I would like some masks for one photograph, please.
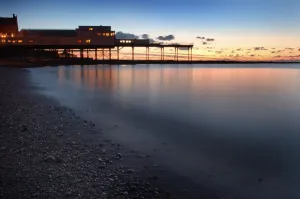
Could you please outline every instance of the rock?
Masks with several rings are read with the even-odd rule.
[[[55,157],[50,155],[48,156],[43,160],[50,162],[51,161],[55,161]]]
[[[207,177],[213,177],[213,174],[208,174]]]
[[[265,180],[263,178],[259,177],[258,180],[259,183],[261,183]]]
[[[46,162],[53,162],[60,163],[64,161],[60,158],[58,157],[55,158],[54,156],[50,155],[48,156],[44,159]]]
[[[101,165],[97,168],[102,169],[106,168],[106,165]]]
[[[117,153],[116,156],[116,158],[121,159],[122,158],[122,154],[121,153]]]
[[[27,125],[21,125],[21,131],[23,132],[28,131],[28,129]]]
[[[128,173],[129,174],[134,172],[134,170],[132,169],[128,169],[126,173]]]

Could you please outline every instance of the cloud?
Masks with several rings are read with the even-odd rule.
[[[285,48],[285,50],[289,50],[293,51],[295,49],[293,48]]]
[[[150,38],[149,41],[150,39],[150,43],[155,43],[156,41],[154,39]]]
[[[201,44],[206,45],[207,45],[207,42],[204,42]]]
[[[252,57],[253,57],[256,55],[254,54],[249,55]]]
[[[255,52],[256,51],[261,50],[268,50],[266,48],[262,47],[254,47]]]
[[[208,42],[212,42],[216,40],[212,38],[211,38],[206,38],[207,43]]]
[[[240,48],[235,51],[242,51],[242,49]]]
[[[196,39],[203,39],[204,41],[205,37],[203,37],[197,36]]]
[[[150,39],[150,36],[148,34],[144,34],[140,36],[142,37],[140,38],[145,39]]]
[[[273,56],[273,58],[279,58],[283,57],[279,55],[277,56]]]
[[[170,34],[172,35],[162,36],[157,37],[158,40],[165,41],[170,41],[175,39],[174,35]]]
[[[288,58],[300,58],[300,54],[298,55],[288,56]]]
[[[300,48],[297,50],[300,51]]]
[[[136,35],[129,33],[125,33],[121,31],[118,31],[116,34],[116,39],[138,39],[139,37],[140,36]]]
[[[216,54],[222,54],[224,52],[222,51],[215,51]]]

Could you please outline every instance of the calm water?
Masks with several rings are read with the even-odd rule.
[[[172,170],[210,188],[220,192],[227,198],[280,199],[299,199],[300,169],[300,65],[149,65],[137,65],[135,66],[75,66],[51,68],[32,69],[32,81],[43,87],[45,93],[56,99],[64,105],[71,107],[83,116],[94,121],[113,139],[131,148],[150,154],[159,163]],[[263,183],[258,183],[258,177],[265,179]],[[110,128],[116,124],[119,128]]]

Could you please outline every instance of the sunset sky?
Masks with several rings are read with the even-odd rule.
[[[87,0],[83,1],[69,0],[53,0],[49,1],[35,0],[11,0],[0,7],[1,16],[11,16],[13,12],[18,15],[19,23],[19,28],[73,29],[80,25],[111,25],[113,30],[138,35],[147,34],[155,40],[160,36],[174,35],[175,39],[166,42],[170,43],[195,44],[194,50],[195,58],[212,59],[236,59],[240,60],[285,59],[300,60],[300,0],[294,0],[181,0]],[[206,42],[207,38],[215,40],[210,42]],[[197,37],[205,37],[205,39],[197,39]]]

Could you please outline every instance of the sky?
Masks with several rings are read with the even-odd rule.
[[[174,35],[174,40],[163,41],[167,43],[195,44],[193,52],[196,56],[209,59],[274,60],[291,59],[300,60],[300,0],[294,0],[181,0],[87,0],[83,1],[73,0],[53,0],[49,1],[35,0],[11,0],[0,4],[1,17],[10,16],[14,13],[18,15],[20,29],[24,28],[67,29],[74,29],[79,25],[111,25],[113,30],[140,36],[146,34],[155,41],[160,36]]]

